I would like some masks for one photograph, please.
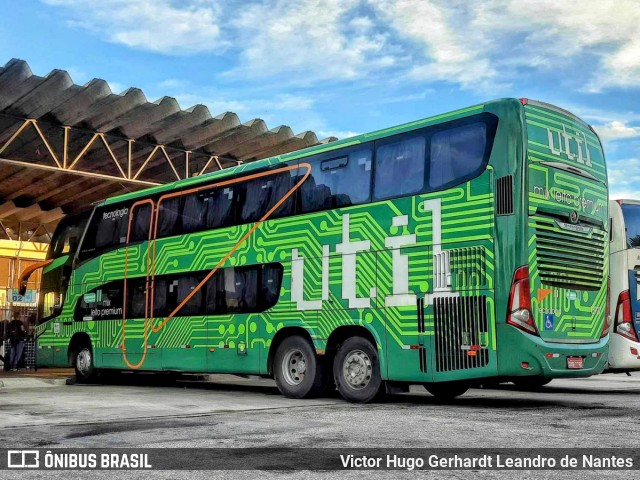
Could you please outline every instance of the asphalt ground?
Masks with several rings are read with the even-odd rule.
[[[130,375],[115,376],[95,385],[68,385],[63,374],[48,375],[42,370],[39,376],[0,376],[0,448],[91,448],[132,447],[141,448],[264,447],[353,448],[373,447],[380,448],[557,448],[639,448],[640,376],[602,375],[586,379],[556,380],[536,393],[521,391],[509,384],[490,389],[473,389],[449,404],[440,404],[420,386],[413,387],[409,393],[394,395],[378,403],[367,405],[350,404],[337,397],[308,400],[295,400],[282,397],[271,380],[219,375],[176,380],[160,376]],[[175,471],[155,472],[46,472],[46,478],[103,478],[517,478],[634,478],[638,471],[550,471],[516,472],[503,471],[371,472],[341,471],[337,472]],[[6,478],[41,478],[44,472],[4,472],[12,474]]]

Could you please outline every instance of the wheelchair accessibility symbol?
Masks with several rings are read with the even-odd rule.
[[[545,314],[544,317],[544,329],[547,330],[554,330],[554,314]]]

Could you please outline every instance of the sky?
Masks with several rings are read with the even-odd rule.
[[[3,14],[0,24],[0,65],[16,57],[27,61],[35,75],[45,75],[53,69],[67,70],[78,85],[96,78],[106,78],[115,94],[134,86],[142,89],[150,102],[167,95],[176,98],[184,110],[196,104],[206,104],[214,116],[226,111],[235,111],[243,122],[262,117],[272,129],[285,123],[297,133],[313,129],[321,139],[330,136],[345,138],[498,98],[523,97],[549,102],[573,112],[594,126],[603,141],[608,164],[611,198],[640,198],[640,0],[293,0],[24,0],[0,0]]]

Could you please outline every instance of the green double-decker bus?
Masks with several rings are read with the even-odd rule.
[[[608,213],[606,168],[600,140],[588,125],[570,113],[550,105],[524,99],[503,99],[359,136],[108,199],[96,206],[88,217],[70,218],[57,229],[43,273],[37,363],[41,367],[74,365],[80,381],[88,381],[102,370],[210,372],[272,376],[283,395],[298,398],[321,395],[335,386],[346,400],[369,402],[381,392],[420,383],[436,396],[448,398],[462,394],[470,385],[489,379],[541,384],[555,377],[582,377],[600,373],[606,364],[607,344]]]

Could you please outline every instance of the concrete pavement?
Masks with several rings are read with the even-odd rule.
[[[539,392],[522,392],[509,385],[493,389],[473,389],[450,405],[439,405],[420,386],[375,405],[352,405],[337,397],[312,400],[292,400],[280,396],[272,381],[213,375],[208,381],[169,381],[165,378],[129,375],[116,378],[104,385],[56,385],[43,388],[0,388],[0,428],[5,433],[0,440],[2,447],[248,447],[256,446],[319,447],[443,447],[454,448],[475,447],[498,448],[508,447],[539,448],[577,447],[639,447],[640,376],[605,375],[579,380],[556,380]],[[627,478],[624,472],[579,472],[581,478]],[[576,478],[565,472],[536,472],[531,478]],[[437,472],[436,478],[460,478],[465,472]],[[483,472],[482,477],[512,479],[503,472]],[[159,473],[159,478],[186,478],[183,472]],[[293,478],[313,478],[317,476],[298,472]],[[195,478],[211,478],[210,473],[198,472]],[[234,471],[232,476],[253,476]],[[133,473],[127,473],[127,478],[142,478]]]

